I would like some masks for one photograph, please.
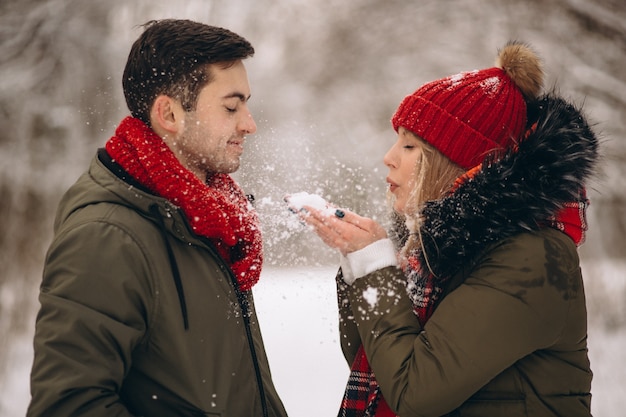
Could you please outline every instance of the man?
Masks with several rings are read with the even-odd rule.
[[[125,118],[93,160],[88,170],[63,196],[55,221],[54,238],[46,258],[34,342],[35,355],[31,378],[32,399],[27,416],[229,416],[287,416],[273,385],[250,290],[261,273],[262,249],[257,216],[240,188],[228,174],[238,169],[246,135],[257,131],[248,107],[250,89],[243,61],[255,52],[248,41],[227,30],[186,20],[150,21],[131,50],[123,76],[124,93],[132,116]]]

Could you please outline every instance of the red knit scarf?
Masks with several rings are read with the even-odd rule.
[[[121,123],[115,133],[106,144],[106,150],[113,160],[150,191],[181,208],[194,232],[199,235],[209,239],[215,246],[219,254],[228,264],[234,273],[241,290],[247,291],[259,280],[262,264],[262,240],[257,215],[243,192],[234,180],[228,174],[214,174],[208,177],[205,183],[183,166],[162,139],[143,122],[135,118],[127,117]]]
[[[384,398],[369,363],[362,344],[358,350],[353,363],[339,412],[337,417],[395,417],[396,415],[390,408]],[[407,286],[413,305],[413,310],[423,327],[432,314],[435,306],[443,291],[441,284],[436,282],[432,274],[419,274],[421,270],[418,259],[414,256],[409,256],[403,268],[406,276],[414,279],[407,279]],[[585,214],[588,203],[583,191],[580,201],[566,204],[554,218],[550,219],[550,226],[565,232],[578,245],[583,243],[587,226]],[[471,176],[472,172],[465,175]],[[457,182],[456,186],[461,182]]]

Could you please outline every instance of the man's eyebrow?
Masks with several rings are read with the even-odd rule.
[[[243,94],[238,92],[235,92],[228,94],[222,98],[225,98],[223,99],[235,98],[239,98],[239,100],[243,102],[247,102],[250,99],[251,95],[248,95],[247,97]]]

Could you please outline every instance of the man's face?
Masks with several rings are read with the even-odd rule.
[[[196,110],[184,113],[181,133],[171,145],[174,152],[182,164],[202,180],[210,173],[233,173],[239,168],[245,136],[256,132],[256,125],[248,108],[248,100],[250,96],[250,88],[244,64],[240,61],[226,69],[216,65],[212,65],[213,80],[202,89],[199,95]]]

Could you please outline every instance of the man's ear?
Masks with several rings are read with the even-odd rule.
[[[159,95],[155,99],[151,108],[150,115],[151,125],[154,131],[161,137],[176,137],[182,132],[184,119],[184,111],[178,100],[177,100],[165,95]]]

